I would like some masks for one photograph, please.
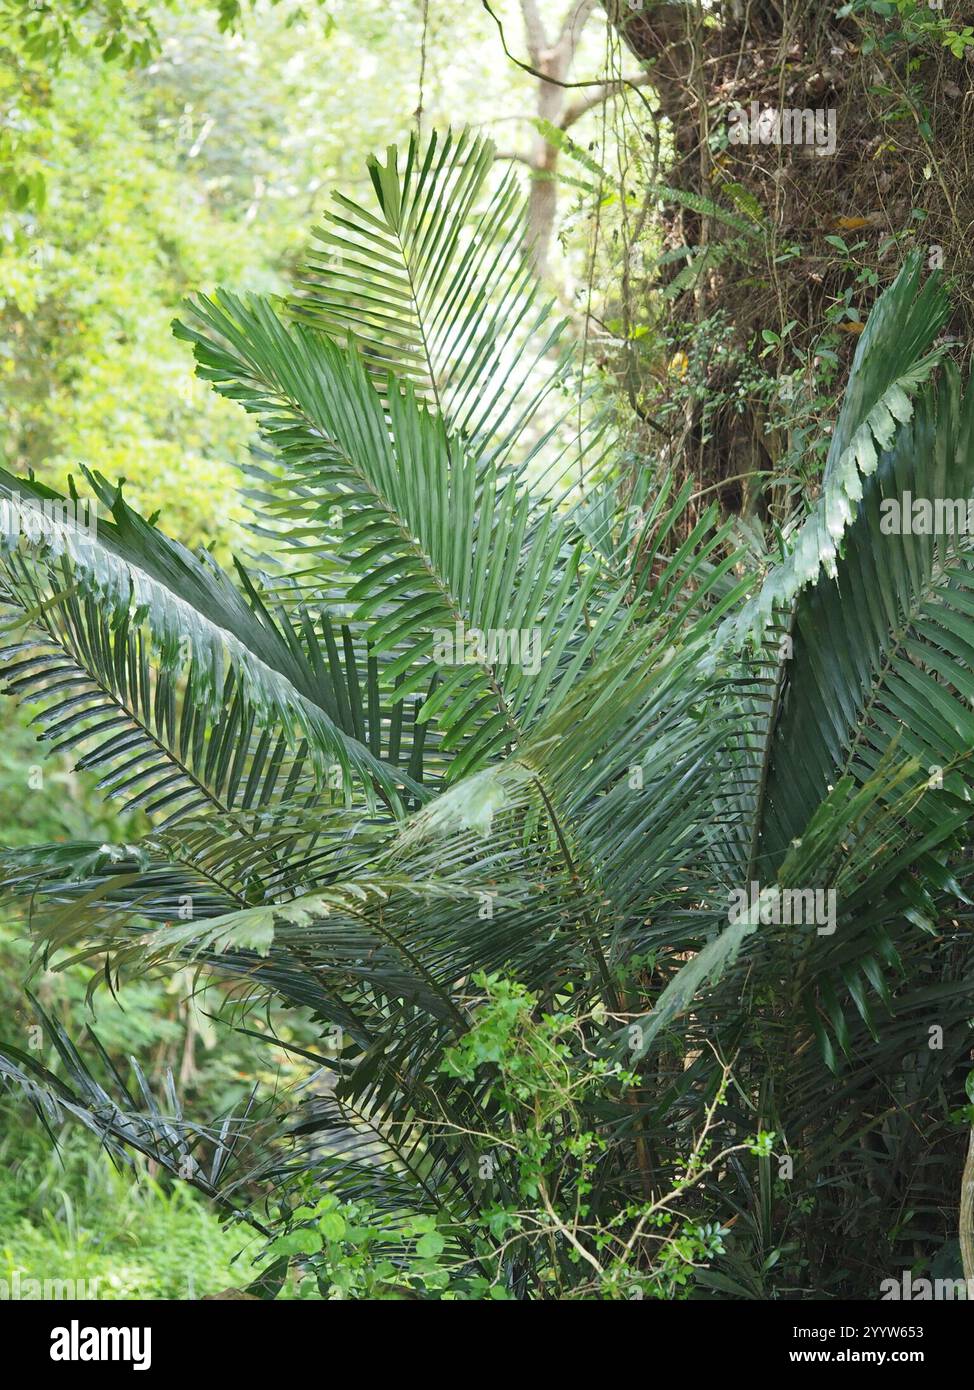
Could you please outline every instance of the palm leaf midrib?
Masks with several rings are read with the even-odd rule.
[[[357,463],[351,451],[341,445],[339,441],[329,438],[328,442],[386,516],[389,525],[396,531],[404,547],[420,565],[456,624],[463,624],[468,616],[462,612],[462,601],[398,511],[395,504],[380,491],[375,482]],[[497,702],[499,712],[504,718],[514,740],[520,741],[524,733],[504,692],[499,670],[492,663],[479,661],[473,663],[480,670]],[[291,393],[279,386],[281,393],[291,410],[309,430],[321,433],[321,427]]]

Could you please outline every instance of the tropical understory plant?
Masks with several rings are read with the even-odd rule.
[[[887,525],[892,500],[973,496],[973,401],[936,341],[950,311],[943,287],[912,258],[878,300],[859,342],[820,487],[760,559],[713,507],[688,525],[690,487],[674,490],[661,460],[619,460],[606,414],[586,394],[521,254],[521,205],[513,177],[495,182],[491,144],[462,133],[371,161],[369,206],[338,195],[292,299],[198,297],[176,331],[194,345],[199,375],[255,416],[262,441],[247,475],[254,544],[227,574],[128,508],[119,485],[84,474],[100,510],[96,536],[80,531],[55,495],[32,480],[0,476],[9,514],[46,516],[0,537],[4,688],[31,707],[41,736],[152,825],[138,844],[61,843],[5,852],[4,888],[28,904],[39,964],[90,963],[93,992],[137,976],[195,966],[204,1009],[278,1047],[263,1006],[297,1010],[319,1030],[302,1085],[227,1116],[188,1118],[172,1083],[154,1091],[138,1066],[123,1076],[91,1036],[83,1050],[41,1009],[48,1049],[8,1048],[0,1066],[48,1124],[73,1115],[119,1154],[138,1149],[255,1230],[267,1258],[266,1295],[295,1260],[314,1296],[464,1298],[878,1295],[882,1278],[956,1258],[972,969],[967,884],[974,715],[974,543],[969,535],[898,534]]]

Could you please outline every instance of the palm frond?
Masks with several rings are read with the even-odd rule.
[[[784,561],[769,573],[751,603],[729,621],[723,636],[730,641],[761,632],[780,607],[788,608],[797,594],[823,572],[834,574],[839,547],[861,499],[864,481],[875,472],[881,451],[892,445],[899,426],[911,419],[914,396],[946,354],[945,345],[931,346],[950,315],[949,299],[935,271],[920,288],[921,259],[913,252],[896,278],[877,301],[860,336],[840,414],[833,432],[820,496],[788,545]]]
[[[118,491],[91,477],[100,499],[110,505],[112,521],[100,518],[97,537],[58,523],[47,527],[39,547],[24,546],[18,537],[5,536],[0,554],[1,596],[8,619],[5,653],[11,694],[42,707],[38,722],[59,748],[86,743],[84,766],[106,770],[105,787],[122,796],[129,808],[140,805],[171,820],[207,805],[214,809],[248,808],[258,796],[270,795],[284,767],[291,792],[311,775],[322,781],[330,764],[338,763],[347,790],[357,784],[398,804],[396,782],[405,780],[355,737],[361,730],[347,699],[341,699],[320,659],[313,665],[290,623],[277,623],[259,600],[252,605],[210,561],[194,556],[132,512]],[[0,496],[28,504],[61,499],[47,488],[2,474]]]

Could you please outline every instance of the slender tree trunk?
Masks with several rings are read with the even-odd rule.
[[[972,1125],[965,1166],[962,1174],[959,1225],[959,1236],[964,1275],[969,1290],[974,1288],[974,1223],[974,1127]]]
[[[545,276],[549,268],[551,245],[557,218],[558,188],[556,177],[559,150],[539,130],[533,142],[526,236],[526,247],[540,276]],[[565,109],[565,89],[552,83],[539,80],[537,86],[537,114],[539,119],[556,127],[560,125]],[[564,80],[563,64],[544,54],[541,69],[558,80]]]
[[[527,44],[532,66],[542,75],[537,80],[536,112],[538,120],[565,131],[591,104],[574,108],[567,100],[571,89],[563,85],[569,80],[581,35],[596,7],[597,0],[575,0],[565,16],[556,38],[550,40],[542,22],[537,0],[521,0]],[[534,139],[528,162],[531,174],[525,248],[540,275],[547,275],[557,216],[558,197],[557,172],[559,149],[539,130]]]

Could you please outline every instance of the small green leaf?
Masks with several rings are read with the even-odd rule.
[[[330,1211],[322,1214],[318,1222],[318,1228],[324,1238],[330,1241],[337,1241],[342,1239],[346,1232],[346,1223],[342,1215],[336,1211]]]

